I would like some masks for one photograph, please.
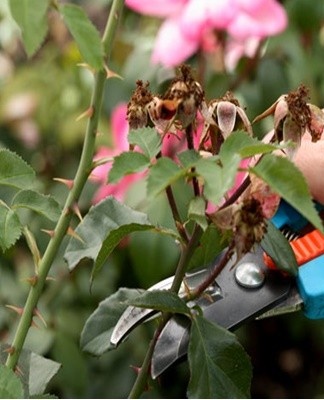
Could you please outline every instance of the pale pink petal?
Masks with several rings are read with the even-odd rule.
[[[114,184],[109,184],[101,185],[97,191],[93,199],[93,204],[97,203],[105,198],[110,195],[114,197],[121,202],[124,201],[126,193],[130,186],[139,180],[143,178],[143,173],[137,173],[135,174],[128,175],[122,178],[118,183]]]
[[[152,57],[152,63],[160,63],[167,67],[172,67],[178,65],[183,62],[197,51],[199,47],[199,40],[192,40],[184,35],[179,26],[179,20],[175,18],[166,20],[162,25],[158,33]]]
[[[179,19],[180,28],[184,35],[192,40],[199,42],[204,30],[209,27],[207,26],[208,16],[208,11],[207,4],[209,0],[191,0],[184,8]]]
[[[228,31],[230,35],[239,40],[243,40],[251,36],[257,36],[261,38],[277,34],[283,31],[287,25],[287,15],[284,8],[280,4],[273,0],[258,0],[254,1],[240,0],[236,0],[241,7],[241,11],[228,26]]]
[[[211,29],[226,29],[228,25],[232,20],[236,14],[237,10],[235,6],[235,0],[191,0],[186,6],[181,14],[180,20],[181,28],[185,35],[196,40],[203,35],[203,33]]]
[[[111,162],[108,162],[95,168],[92,172],[90,176],[90,180],[97,182],[106,183],[109,170],[111,169]],[[112,149],[110,149],[106,147],[101,147],[97,152],[94,158],[94,162],[95,161],[108,157],[112,157],[115,155]]]
[[[227,29],[229,24],[237,14],[240,11],[236,5],[236,0],[208,0],[208,6],[207,4],[208,12],[208,20],[210,25],[217,29]]]
[[[251,58],[254,57],[258,48],[260,43],[260,39],[257,37],[249,37],[244,43],[244,51],[246,56]]]
[[[112,190],[110,186],[106,185],[101,185],[97,191],[96,192],[92,200],[92,204],[96,204],[102,200],[110,195],[112,195]]]
[[[177,132],[177,135],[171,133],[164,136],[162,146],[162,155],[168,157],[173,158],[179,153],[185,150],[186,150],[186,141],[185,136],[183,132]]]
[[[111,116],[111,122],[112,134],[115,147],[116,146],[115,150],[119,152],[123,151],[128,150],[128,143],[127,139],[129,128],[128,122],[126,118],[127,108],[127,103],[122,103],[117,106],[114,109]]]
[[[155,16],[160,17],[168,17],[176,14],[180,12],[183,7],[188,3],[188,0],[126,0],[125,3],[128,7],[139,13],[147,15]]]
[[[257,37],[251,37],[243,41],[238,41],[231,39],[228,40],[226,47],[225,55],[224,60],[225,58],[225,64],[227,71],[233,71],[241,57],[246,56],[251,58],[255,56],[257,50],[261,40]]]
[[[187,148],[187,143],[185,135],[183,131],[177,131],[176,134],[170,133],[164,136],[162,146],[162,155],[168,157],[175,159],[179,153],[185,151]],[[194,148],[197,150],[199,146],[201,133],[202,133],[204,121],[200,113],[197,113],[197,129],[193,134],[193,138]]]
[[[226,50],[224,58],[225,66],[227,71],[233,71],[241,57],[243,56],[245,52],[244,43],[232,40],[229,40],[227,44],[226,45]]]
[[[211,30],[206,32],[205,32],[202,38],[201,44],[201,48],[203,52],[209,53],[213,53],[217,51],[220,47],[220,43],[217,37],[213,31]]]

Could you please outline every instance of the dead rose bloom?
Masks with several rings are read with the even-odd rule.
[[[213,223],[221,229],[228,230],[232,230],[238,260],[251,249],[254,244],[260,242],[266,232],[266,220],[272,218],[279,206],[280,200],[280,196],[276,193],[263,181],[255,175],[250,176],[251,183],[248,189],[242,195],[236,203],[219,210],[209,215]]]
[[[252,136],[252,129],[251,124],[245,112],[241,107],[239,102],[229,90],[222,98],[213,100],[202,109],[202,114],[205,120],[204,130],[203,131],[200,142],[200,148],[203,149],[205,143],[210,139],[213,147],[213,152],[214,154],[218,152],[218,147],[234,130],[241,129],[245,130],[248,134]]]
[[[313,143],[320,139],[324,128],[324,113],[316,106],[307,102],[308,98],[308,90],[304,85],[300,85],[296,91],[292,91],[285,95],[280,96],[278,100],[264,112],[255,118],[253,122],[257,122],[271,114],[274,114],[274,139],[280,142],[286,142],[291,141],[294,146],[286,149],[287,154],[291,159],[293,157],[300,146],[302,137],[307,130],[311,135]]]
[[[195,123],[197,112],[202,106],[204,99],[204,92],[198,82],[193,77],[189,66],[183,65],[179,69],[177,77],[172,80],[168,89],[163,96],[153,95],[148,89],[149,83],[144,84],[142,81],[137,81],[137,86],[128,105],[127,117],[129,124],[132,129],[136,129],[142,127],[152,125],[162,134],[171,133],[176,133],[177,130],[183,130],[190,124]]]
[[[254,244],[260,242],[266,232],[266,217],[264,214],[261,202],[257,198],[250,196],[245,198],[241,201],[209,215],[210,218],[215,225],[221,229],[226,230],[231,230],[233,233],[233,237],[237,258],[238,260],[251,250]]]

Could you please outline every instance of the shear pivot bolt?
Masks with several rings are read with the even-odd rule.
[[[257,265],[253,263],[249,262],[245,262],[236,267],[235,274],[235,278],[238,284],[246,288],[258,288],[263,284],[265,277],[263,270]]]

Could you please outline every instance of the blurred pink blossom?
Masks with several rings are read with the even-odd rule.
[[[125,176],[117,184],[107,184],[107,177],[113,163],[109,162],[94,169],[91,175],[91,181],[101,184],[94,197],[93,202],[96,203],[110,195],[114,196],[118,201],[123,201],[127,190],[131,184],[139,180],[142,176],[142,174],[138,173]],[[113,110],[111,120],[113,148],[105,147],[100,147],[95,156],[95,161],[106,157],[113,157],[123,152],[128,150],[128,144],[127,137],[129,128],[126,118],[126,112],[127,108],[126,103],[121,103]]]
[[[228,35],[225,56],[225,63],[228,69],[234,68],[239,58],[244,55],[253,56],[260,41],[266,37],[281,33],[287,27],[287,16],[283,7],[275,0],[126,0],[127,6],[140,13],[165,19],[157,35],[152,58],[153,63],[160,63],[168,67],[176,66],[191,56],[200,49],[204,51],[213,51],[218,48],[217,38],[214,34],[215,31],[226,31]],[[229,54],[227,59],[227,50]]]
[[[136,173],[125,176],[117,184],[107,184],[107,178],[113,162],[108,162],[95,168],[92,173],[90,179],[100,185],[94,197],[93,202],[96,203],[110,195],[114,196],[117,200],[122,201],[124,200],[126,192],[131,185],[144,177],[144,173]],[[121,103],[113,110],[111,119],[112,137],[112,147],[100,147],[95,156],[94,161],[108,157],[113,157],[118,155],[125,151],[129,151],[129,145],[127,139],[129,127],[126,117],[127,107],[127,103]],[[178,153],[186,149],[186,142],[183,133],[179,133],[179,135],[169,134],[166,135],[163,140],[162,151],[163,156],[175,158]],[[201,126],[194,138],[195,144],[198,145],[199,135],[201,131]]]

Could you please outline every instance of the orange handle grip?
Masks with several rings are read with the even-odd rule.
[[[324,254],[324,235],[320,231],[316,229],[305,235],[295,240],[290,242],[292,248],[296,257],[297,263],[299,266],[323,254]],[[264,261],[268,268],[273,269],[277,269],[277,268],[271,257],[264,253]]]

